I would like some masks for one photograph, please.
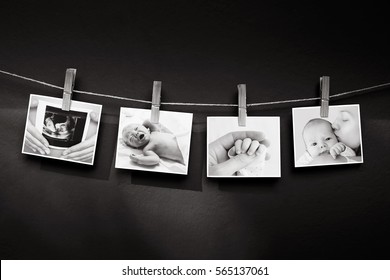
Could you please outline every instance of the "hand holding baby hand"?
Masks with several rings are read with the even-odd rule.
[[[259,159],[266,160],[267,155],[266,151],[268,150],[264,144],[259,144],[261,143],[257,140],[253,140],[249,138],[246,138],[243,140],[240,139],[235,142],[233,147],[229,152],[230,157],[234,156],[240,160],[242,162],[246,163],[250,163],[255,160]],[[267,159],[269,159],[269,153]]]
[[[337,143],[330,148],[330,154],[333,158],[334,159],[343,152],[344,152],[346,148],[345,144],[344,144],[340,142]]]
[[[270,145],[270,143],[265,137],[264,133],[257,131],[235,131],[220,137],[209,145],[209,174],[213,176],[230,176],[239,170],[247,166],[260,156],[265,160],[269,159],[270,155],[266,151],[266,147]],[[232,148],[232,155],[235,157],[229,158],[227,151]]]

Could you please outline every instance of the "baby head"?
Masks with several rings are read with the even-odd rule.
[[[150,140],[150,131],[144,126],[140,124],[130,124],[123,128],[122,133],[123,140],[125,144],[133,148],[139,148],[145,146]]]
[[[338,142],[337,138],[333,131],[331,123],[323,119],[311,119],[305,126],[303,130],[303,137],[306,147],[306,149],[312,157],[316,157],[323,153],[329,153],[330,148]]]
[[[66,121],[62,123],[56,123],[55,126],[57,133],[62,134],[70,133],[75,127],[75,120],[73,117],[69,116],[67,116],[66,119]]]

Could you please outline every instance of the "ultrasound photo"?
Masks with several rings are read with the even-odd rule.
[[[70,147],[81,142],[83,135],[88,114],[83,112],[69,111],[64,111],[59,108],[57,108],[50,106],[46,106],[42,134],[48,141],[51,146],[66,148]]]
[[[96,146],[101,114],[102,106],[98,104],[89,103],[72,100],[70,111],[62,110],[62,99],[52,97],[32,94],[30,98],[27,115],[24,139],[21,153],[30,155],[80,163],[82,164],[93,165],[95,156]]]

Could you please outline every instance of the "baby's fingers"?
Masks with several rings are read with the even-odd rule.
[[[260,145],[259,141],[255,140],[253,141],[252,141],[249,148],[247,152],[248,155],[253,155],[258,149]]]
[[[130,154],[130,159],[135,162],[138,163],[139,161],[139,160],[138,156],[134,154]]]
[[[267,149],[265,145],[261,144],[258,147],[257,151],[256,152],[256,156],[260,157],[261,160],[266,160],[267,153]]]
[[[267,146],[262,144],[260,144],[260,145],[256,152],[256,156],[261,156],[263,160],[268,160],[272,157],[271,156],[267,151]]]
[[[337,145],[335,146],[330,149],[330,153],[333,158],[336,159],[337,156],[343,152],[343,147],[339,145]]]
[[[240,154],[241,154],[241,150],[242,142],[244,141],[240,140],[237,140],[235,143],[235,151],[237,155]]]
[[[250,146],[252,142],[253,141],[249,138],[245,138],[242,142],[241,151],[241,153],[247,153]]]

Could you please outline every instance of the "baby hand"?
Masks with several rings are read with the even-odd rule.
[[[140,158],[144,155],[140,154],[138,155],[132,154],[130,154],[130,158],[133,162],[138,163],[139,163]]]
[[[236,158],[240,160],[241,162],[250,163],[254,160],[260,160],[265,161],[267,155],[266,151],[267,149],[265,145],[259,143],[259,141],[255,140],[252,141],[250,138],[247,138],[243,140],[238,140],[236,141],[234,146],[231,150],[231,155],[236,155]],[[269,156],[268,154],[268,158],[269,160]]]
[[[236,154],[238,155],[242,154],[246,154],[250,156],[252,156],[258,149],[260,145],[259,141],[250,139],[251,138],[246,138],[243,140],[237,140],[234,145]]]
[[[130,155],[130,159],[134,162],[141,165],[151,166],[159,164],[160,160],[159,156],[154,152],[152,151],[146,151],[145,154],[141,154],[137,155],[133,154]]]
[[[337,143],[330,148],[330,154],[333,158],[334,159],[343,152],[344,152],[346,148],[345,144],[344,144],[340,142]]]

